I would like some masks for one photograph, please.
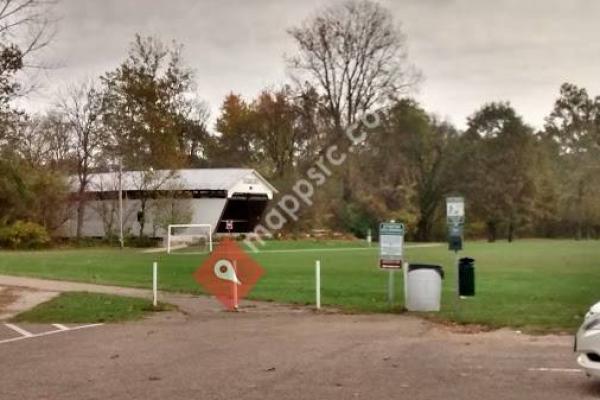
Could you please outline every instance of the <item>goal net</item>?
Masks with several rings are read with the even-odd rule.
[[[169,225],[167,239],[167,254],[178,253],[186,253],[184,254],[197,253],[199,254],[212,252],[213,247],[212,230],[212,226],[209,224],[179,224],[175,225]]]

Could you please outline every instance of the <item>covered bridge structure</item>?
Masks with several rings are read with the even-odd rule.
[[[85,193],[85,215],[82,232],[83,237],[105,237],[109,235],[116,235],[120,228],[120,216],[122,210],[124,233],[139,234],[143,222],[143,233],[150,237],[165,237],[167,233],[166,225],[179,223],[200,224],[211,224],[214,234],[227,232],[226,221],[233,221],[233,233],[250,233],[260,221],[269,202],[277,191],[269,182],[256,171],[252,169],[226,168],[228,169],[194,169],[120,172],[101,173],[92,175]],[[64,227],[64,236],[75,236],[77,227],[76,208],[74,201],[70,219]],[[76,193],[76,183],[72,187],[74,199],[78,197]],[[119,193],[122,193],[122,209],[119,204]]]

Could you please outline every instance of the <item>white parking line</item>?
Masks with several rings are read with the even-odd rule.
[[[5,326],[10,329],[20,334],[24,337],[30,337],[34,336],[34,334],[30,332],[15,325],[6,323]]]
[[[548,372],[567,373],[579,373],[583,372],[579,369],[563,368],[529,368],[528,371],[533,372]]]
[[[59,324],[51,324],[54,326],[58,328],[58,329],[50,331],[34,334],[16,326],[12,324],[3,324],[7,327],[21,334],[23,336],[2,340],[0,340],[0,344],[14,342],[22,340],[29,339],[46,336],[59,333],[63,333],[68,331],[72,331],[90,328],[97,327],[105,324],[100,323],[98,324],[91,324],[85,325],[69,328],[63,325]],[[59,328],[58,326],[63,327]]]
[[[51,324],[55,327],[60,330],[65,331],[69,330],[71,329],[65,326],[66,325],[58,324]]]

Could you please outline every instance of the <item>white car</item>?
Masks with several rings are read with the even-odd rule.
[[[575,351],[577,354],[577,362],[585,371],[588,376],[600,377],[600,301],[590,308],[586,316],[582,325],[576,335],[575,342]]]

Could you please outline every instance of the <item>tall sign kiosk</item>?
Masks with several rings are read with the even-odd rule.
[[[459,257],[458,253],[463,247],[464,228],[465,218],[465,202],[464,197],[459,196],[446,197],[446,209],[448,232],[448,242],[449,250],[455,252],[457,272],[456,284],[457,298],[459,295]]]
[[[407,268],[403,268],[404,264],[404,242],[405,228],[404,224],[392,221],[385,223],[381,223],[379,229],[379,240],[380,246],[379,267],[383,270],[389,270],[388,289],[388,301],[391,307],[394,302],[394,274],[397,269],[404,269],[404,281],[405,295],[406,297],[407,279]]]

